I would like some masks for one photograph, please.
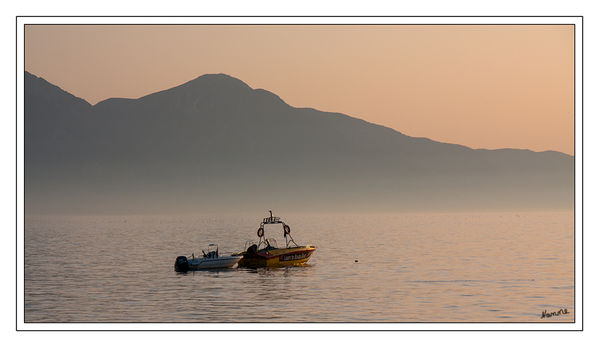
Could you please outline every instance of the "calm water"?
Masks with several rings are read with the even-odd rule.
[[[292,235],[299,244],[314,244],[319,247],[309,262],[310,266],[276,269],[204,271],[181,274],[174,272],[173,266],[176,255],[198,254],[210,242],[219,243],[221,253],[242,250],[246,240],[253,240],[261,216],[245,217],[218,216],[152,217],[133,216],[91,217],[30,217],[26,218],[25,253],[25,322],[436,322],[537,322],[574,321],[573,213],[569,212],[551,213],[438,214],[282,216],[292,228]],[[541,311],[557,311],[562,308],[571,311],[568,315],[541,320]],[[282,244],[282,230],[266,229],[267,236],[276,238]]]

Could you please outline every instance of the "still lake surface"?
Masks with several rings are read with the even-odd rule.
[[[364,215],[282,215],[299,245],[312,244],[318,247],[307,266],[275,269],[238,269],[176,273],[173,268],[175,256],[197,254],[211,242],[219,243],[221,255],[242,250],[247,240],[254,240],[261,216],[27,216],[25,229],[25,322],[406,322],[550,322],[574,320],[574,220],[572,211],[545,213],[487,213]],[[284,244],[282,229],[268,227],[265,236],[277,238],[279,246]],[[541,313],[567,309],[570,314],[542,319]]]

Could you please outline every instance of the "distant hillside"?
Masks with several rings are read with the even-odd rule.
[[[202,76],[177,87],[135,99],[108,99],[94,106],[33,75],[25,72],[25,178],[26,212],[31,213],[126,213],[258,210],[262,211],[268,208],[292,210],[386,210],[527,209],[567,208],[573,207],[574,171],[573,157],[562,153],[507,149],[497,150],[475,150],[462,146],[406,136],[394,130],[345,115],[289,106],[277,96],[265,90],[253,89],[240,80],[222,74]]]

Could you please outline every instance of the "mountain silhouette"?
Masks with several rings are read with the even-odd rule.
[[[228,211],[273,208],[291,210],[387,211],[499,209],[550,209],[573,208],[574,161],[572,156],[553,151],[541,152],[514,149],[484,150],[407,136],[395,130],[338,113],[322,112],[314,109],[292,107],[270,91],[252,88],[240,80],[223,74],[204,75],[179,86],[136,99],[112,98],[93,105],[25,71],[25,192],[26,210],[30,213],[119,213]]]

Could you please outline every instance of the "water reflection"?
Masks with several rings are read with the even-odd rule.
[[[563,213],[495,214],[394,215],[365,218],[361,216],[322,216],[320,225],[314,226],[308,216],[295,215],[285,220],[294,226],[296,241],[319,246],[306,266],[283,268],[248,268],[216,269],[178,273],[172,268],[176,255],[197,252],[208,239],[228,251],[239,251],[236,246],[255,230],[255,220],[252,216],[235,218],[165,217],[34,217],[26,219],[25,280],[25,321],[30,322],[385,322],[432,322],[436,321],[507,322],[573,321],[573,218],[570,212]],[[552,312],[567,308],[568,314],[541,320],[542,311]]]

